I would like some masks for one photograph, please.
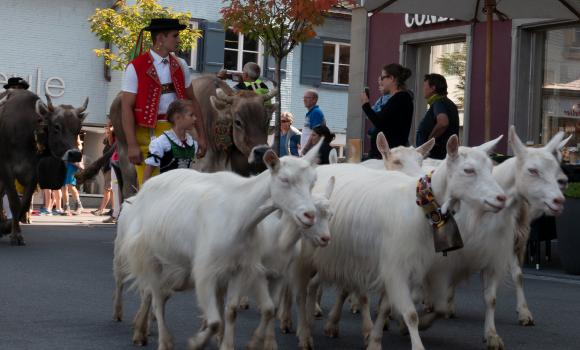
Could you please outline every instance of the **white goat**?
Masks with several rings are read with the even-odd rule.
[[[426,174],[421,167],[424,158],[427,157],[432,148],[436,143],[434,138],[417,148],[400,146],[393,149],[389,147],[388,142],[384,134],[381,132],[376,136],[377,147],[382,156],[382,160],[371,159],[361,163],[361,165],[374,169],[384,169],[398,171],[411,176],[420,176]],[[369,297],[365,294],[351,293],[349,298],[351,303],[351,313],[357,313],[359,308],[361,312],[363,336],[367,339],[373,326],[369,306]],[[338,337],[339,331],[339,323],[344,302],[349,295],[349,291],[343,289],[337,296],[335,303],[330,312],[324,328],[325,335],[332,337]],[[320,306],[317,303],[316,310],[320,310]]]
[[[289,282],[287,272],[292,261],[299,253],[298,243],[300,239],[305,240],[317,247],[325,247],[331,239],[329,227],[329,221],[332,216],[329,199],[334,187],[335,180],[332,176],[327,184],[324,196],[317,194],[312,196],[316,210],[316,221],[314,225],[306,229],[302,229],[288,214],[283,213],[280,219],[276,213],[271,214],[257,225],[255,244],[252,248],[256,250],[259,255],[267,277],[270,294],[275,305],[279,305],[282,292]],[[228,296],[225,315],[225,331],[222,348],[229,349],[234,349],[234,324],[240,296],[243,291],[242,281],[237,279],[237,286],[232,282],[228,288],[231,292]],[[266,336],[273,339],[275,335],[275,327],[274,322],[269,322]]]
[[[418,317],[411,295],[412,287],[420,285],[431,263],[436,257],[432,240],[432,229],[425,217],[424,210],[415,204],[417,179],[397,172],[373,170],[347,164],[317,167],[319,178],[315,191],[321,191],[320,185],[331,175],[336,175],[336,189],[331,201],[335,214],[330,224],[334,242],[326,248],[319,250],[307,261],[302,261],[302,273],[296,284],[299,290],[299,324],[298,328],[299,344],[300,348],[313,348],[304,293],[312,270],[316,271],[321,282],[336,284],[340,287],[359,292],[374,290],[385,291],[388,297],[382,300],[378,319],[373,330],[369,345],[370,349],[380,348],[384,320],[389,310],[389,300],[403,317],[410,330],[412,345],[414,350],[424,349],[418,331]],[[494,140],[475,149],[459,147],[457,136],[452,136],[447,145],[448,158],[432,174],[431,187],[435,197],[445,208],[460,200],[462,207],[476,207],[480,210],[497,211],[502,210],[506,199],[503,192],[491,176],[492,163],[484,152],[491,150],[500,139]]]
[[[517,258],[514,252],[515,233],[530,226],[530,218],[541,214],[556,215],[563,211],[564,198],[560,189],[560,182],[565,181],[565,177],[554,155],[563,136],[562,132],[558,134],[542,149],[526,148],[515,133],[513,125],[510,129],[510,140],[515,156],[494,168],[493,176],[511,199],[505,209],[497,215],[483,213],[472,207],[462,207],[455,217],[463,237],[464,247],[448,257],[438,257],[434,260],[426,280],[426,293],[433,303],[434,313],[428,315],[422,320],[427,327],[435,317],[449,313],[449,301],[453,299],[453,290],[457,284],[475,272],[481,272],[486,310],[484,336],[488,349],[504,349],[504,345],[496,330],[494,318],[497,288],[509,265],[517,265]],[[518,311],[522,311],[524,305],[518,305]],[[522,278],[520,269],[518,278]]]
[[[198,302],[208,326],[188,341],[190,349],[204,348],[210,338],[220,329],[223,308],[218,302],[227,290],[229,283],[242,280],[251,282],[262,314],[261,321],[252,338],[249,348],[276,348],[276,340],[268,337],[262,347],[266,329],[274,314],[274,307],[259,254],[254,249],[257,224],[277,208],[288,214],[302,229],[315,224],[315,211],[310,192],[317,176],[313,168],[320,143],[303,158],[287,157],[280,159],[270,150],[262,157],[269,170],[253,178],[244,178],[229,172],[205,174],[190,170],[175,170],[155,177],[148,181],[134,198],[131,210],[123,211],[119,219],[119,226],[131,230],[125,234],[120,254],[125,257],[125,268],[130,278],[134,279],[141,292],[151,295],[153,310],[158,324],[159,340],[159,349],[173,349],[173,340],[165,324],[164,315],[165,302],[172,292],[190,286],[193,278]]]
[[[523,205],[519,213],[520,217],[516,231],[514,246],[514,255],[510,260],[510,273],[516,289],[518,319],[519,323],[524,326],[534,326],[534,319],[528,306],[523,287],[523,276],[521,268],[523,261],[529,236],[531,220],[532,221],[542,215],[541,211],[528,212]],[[560,163],[562,156],[560,150],[569,142],[573,135],[560,142],[558,148],[557,158]],[[567,185],[567,179],[559,179],[560,190],[564,190]],[[504,172],[497,172],[497,176],[505,176]]]

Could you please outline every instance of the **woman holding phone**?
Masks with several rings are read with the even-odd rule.
[[[366,115],[371,121],[377,130],[375,131],[384,133],[391,148],[399,146],[409,146],[408,140],[414,111],[413,96],[411,92],[407,90],[405,83],[412,73],[409,69],[398,64],[393,63],[383,67],[379,81],[381,93],[391,95],[387,102],[378,112],[373,109],[370,104],[368,95],[364,91],[361,95],[362,108]],[[376,146],[373,142],[368,156],[371,158],[380,159],[381,155]]]

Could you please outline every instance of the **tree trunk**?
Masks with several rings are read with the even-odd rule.
[[[277,104],[275,114],[275,134],[273,146],[274,151],[279,154],[280,147],[281,121],[281,64],[283,57],[275,57],[276,62],[275,75],[275,80],[277,84],[276,102]]]

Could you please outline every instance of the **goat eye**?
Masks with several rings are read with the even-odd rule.
[[[528,171],[530,175],[535,176],[539,176],[539,172],[538,169],[533,168],[529,168]]]
[[[465,170],[464,168],[464,173],[468,175],[473,175],[475,174],[475,170],[471,168],[466,168]]]
[[[240,120],[235,120],[235,125],[238,127],[242,127],[242,124]]]
[[[288,184],[289,182],[290,181],[286,178],[280,178],[280,181],[285,184]]]
[[[568,184],[568,180],[564,179],[559,179],[558,182],[559,186],[564,187],[566,187]]]
[[[395,160],[393,163],[396,165],[401,165],[402,164],[400,160]]]

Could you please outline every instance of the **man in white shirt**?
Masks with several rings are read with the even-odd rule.
[[[179,43],[179,31],[185,29],[186,25],[180,24],[177,19],[163,18],[151,19],[150,25],[143,29],[151,32],[153,45],[150,50],[134,59],[127,67],[124,75],[122,89],[122,121],[127,143],[129,160],[135,165],[137,172],[139,185],[142,184],[144,165],[143,161],[147,155],[149,143],[151,139],[160,135],[172,127],[166,120],[166,111],[170,103],[176,99],[192,99],[196,117],[196,128],[198,136],[198,157],[204,157],[206,148],[206,141],[203,137],[203,116],[191,85],[191,76],[186,62],[171,53],[177,50]]]

